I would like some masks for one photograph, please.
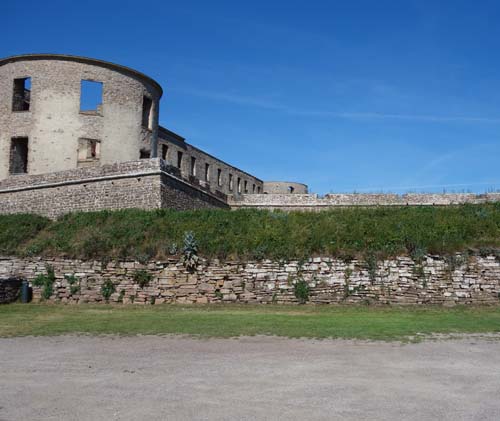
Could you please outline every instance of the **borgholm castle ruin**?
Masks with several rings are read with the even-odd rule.
[[[155,80],[133,69],[96,59],[64,55],[33,54],[9,57],[0,60],[0,213],[36,213],[54,218],[67,212],[130,208],[152,209],[167,208],[182,210],[205,208],[243,208],[247,207],[289,210],[320,210],[335,206],[406,205],[443,205],[500,201],[499,193],[479,195],[473,194],[329,194],[323,197],[308,193],[306,184],[291,182],[266,182],[187,143],[183,137],[159,125],[159,105],[163,90]]]

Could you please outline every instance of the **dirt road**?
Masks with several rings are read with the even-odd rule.
[[[469,337],[458,340],[431,341],[415,344],[296,340],[262,337],[223,340],[168,337],[101,337],[64,336],[60,337],[0,339],[0,420],[293,420],[500,420],[500,340]]]

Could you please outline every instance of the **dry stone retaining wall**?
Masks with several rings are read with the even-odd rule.
[[[22,280],[17,278],[9,278],[5,279],[0,279],[0,304],[5,304],[10,303],[15,301],[19,298],[22,282]]]
[[[286,263],[267,261],[258,262],[210,261],[203,260],[195,273],[189,273],[177,258],[143,264],[135,261],[104,262],[63,259],[22,258],[8,257],[0,258],[0,277],[16,276],[31,280],[39,273],[45,273],[47,263],[53,266],[57,279],[51,300],[68,303],[103,302],[101,287],[104,282],[111,281],[117,290],[112,294],[110,301],[136,304],[185,303],[216,303],[223,302],[246,303],[296,303],[293,284],[302,278],[310,285],[310,302],[316,304],[351,303],[362,303],[412,305],[425,304],[449,305],[464,304],[500,304],[500,264],[497,257],[457,256],[447,259],[436,256],[428,256],[421,264],[417,264],[407,257],[400,257],[378,263],[376,270],[370,270],[366,262],[355,260],[348,263],[337,259],[315,257],[304,263],[293,261]],[[142,288],[134,281],[134,274],[140,270],[147,270],[152,276],[149,285]],[[74,275],[78,280],[79,291],[73,294],[64,275]],[[34,287],[34,299],[40,299],[40,288]]]

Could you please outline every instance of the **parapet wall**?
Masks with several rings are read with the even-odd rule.
[[[245,208],[251,208],[290,211],[294,210],[311,211],[325,210],[333,207],[352,206],[405,206],[434,205],[439,206],[465,204],[480,204],[494,202],[500,202],[500,193],[478,194],[451,194],[406,194],[402,195],[390,194],[328,194],[323,197],[313,194],[269,194],[243,195],[239,197],[230,197],[229,202],[232,209]]]
[[[34,213],[54,218],[70,212],[83,211],[114,210],[127,208],[152,209],[168,208],[182,210],[216,207],[226,208],[225,198],[217,197],[211,193],[196,188],[169,171],[164,162],[159,159],[145,159],[143,160],[70,170],[38,175],[19,175],[0,181],[0,214],[21,213]]]
[[[46,273],[46,265],[50,264],[54,268],[56,277],[51,301],[67,303],[104,302],[101,290],[102,283],[112,281],[115,291],[110,298],[111,302],[128,304],[193,303],[298,303],[294,293],[294,284],[301,279],[307,282],[310,289],[309,302],[316,304],[364,303],[406,305],[432,304],[441,305],[472,304],[500,304],[500,263],[497,257],[464,256],[456,255],[451,257],[429,256],[420,264],[405,256],[379,262],[375,270],[364,261],[356,260],[349,262],[323,257],[310,258],[305,264],[294,261],[283,263],[271,261],[207,261],[202,259],[196,271],[192,273],[186,270],[178,258],[173,258],[163,261],[152,261],[146,264],[132,261],[103,262],[62,259],[22,258],[8,257],[0,258],[0,277],[20,277],[32,281],[38,273]],[[133,279],[137,270],[145,270],[152,276],[149,284],[141,288]],[[74,275],[78,282],[70,286],[64,275]],[[40,288],[35,287],[33,292],[34,300],[40,299],[41,293]]]

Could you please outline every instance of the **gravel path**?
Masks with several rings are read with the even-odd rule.
[[[0,339],[0,420],[256,420],[449,420],[500,420],[500,340],[470,337],[453,340],[426,341],[422,343],[404,345],[397,343],[295,340],[266,337],[231,339],[194,339],[174,337],[104,337],[63,336],[53,337]]]

